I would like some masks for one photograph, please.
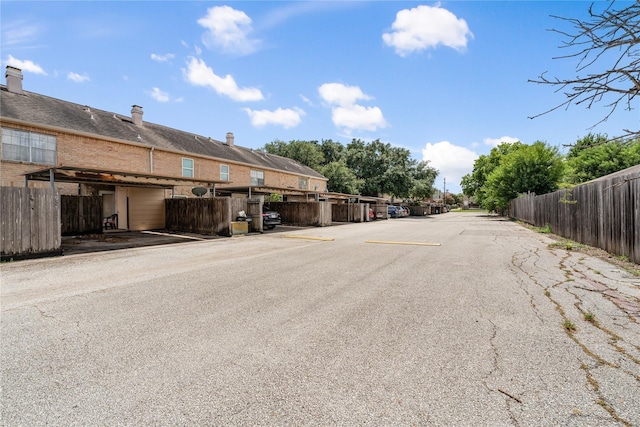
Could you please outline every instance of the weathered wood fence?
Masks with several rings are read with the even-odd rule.
[[[246,216],[246,217],[251,219],[249,226],[249,231],[259,232],[263,232],[262,215],[262,205],[260,199],[235,198],[231,198],[231,221],[236,221],[238,214],[243,210]]]
[[[60,197],[55,189],[46,188],[0,187],[0,256],[2,260],[26,258],[36,255],[47,255],[61,252]]]
[[[280,212],[283,224],[295,226],[330,226],[332,221],[332,210],[330,202],[269,202],[265,203],[270,209]]]
[[[586,245],[601,248],[612,254],[628,257],[631,261],[640,264],[640,165],[578,186],[570,190],[563,190],[539,196],[526,195],[512,201],[510,207],[510,216],[539,227],[549,225],[552,233]]]
[[[231,198],[227,197],[216,197],[212,198],[187,198],[165,199],[165,214],[166,228],[173,231],[179,231],[203,234],[231,236],[232,207]]]
[[[368,217],[369,203],[346,203],[342,204],[332,204],[331,208],[332,210],[332,221],[341,222],[364,222],[369,220]]]
[[[92,233],[102,233],[102,196],[78,196],[60,195],[61,215],[61,232],[63,236]]]

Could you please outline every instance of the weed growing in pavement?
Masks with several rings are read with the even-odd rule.
[[[576,327],[572,322],[567,319],[565,319],[563,323],[563,327],[569,332],[574,332],[576,331]]]
[[[551,233],[551,229],[550,224],[547,224],[543,227],[538,227],[532,226],[533,230],[539,233],[543,234],[547,234]]]
[[[621,255],[616,257],[617,259],[623,262],[628,262],[630,261],[628,256],[626,255]]]
[[[591,312],[585,312],[583,316],[586,321],[593,323],[595,320],[595,315]]]

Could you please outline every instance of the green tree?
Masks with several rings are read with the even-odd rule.
[[[606,135],[598,135],[589,134],[572,146],[567,155],[567,175],[566,179],[569,184],[578,184],[591,180],[640,164],[640,139],[627,142],[616,140],[610,141]]]
[[[478,205],[484,206],[483,201],[487,196],[486,191],[487,189],[485,185],[489,176],[500,164],[503,158],[509,154],[518,150],[525,145],[520,142],[508,143],[504,142],[491,149],[489,155],[481,155],[474,163],[473,173],[465,175],[462,179],[461,186],[465,195],[474,197]]]
[[[413,184],[409,192],[409,197],[415,201],[420,201],[430,199],[436,191],[434,184],[435,180],[439,173],[439,171],[429,165],[429,161],[420,161],[415,167],[413,171]]]
[[[382,143],[379,139],[368,143],[358,139],[353,139],[351,143],[347,145],[346,164],[354,173],[357,178],[363,181],[361,193],[367,196],[377,196],[381,194],[389,194],[395,197],[402,198],[408,197],[413,181],[411,170],[415,163],[411,158],[409,150],[392,146],[387,143]]]
[[[497,167],[490,172],[484,186],[484,197],[482,201],[482,206],[487,209],[498,212],[503,213],[509,205],[510,201],[523,193],[532,192],[539,195],[557,190],[564,172],[564,161],[557,148],[548,146],[545,142],[538,141],[530,145],[523,145],[518,149],[502,157]]]
[[[357,178],[351,169],[347,167],[345,160],[340,160],[329,163],[322,168],[321,173],[328,178],[328,182],[327,187],[329,191],[350,194],[360,194],[360,189],[362,185],[363,181]]]
[[[341,160],[346,160],[346,147],[342,144],[329,139],[330,140],[321,140],[320,148],[324,156],[325,164],[328,164],[333,162],[337,162]]]
[[[288,143],[278,140],[266,144],[264,148],[266,152],[295,160],[319,172],[325,162],[324,156],[320,146],[316,141],[311,141],[293,140]]]

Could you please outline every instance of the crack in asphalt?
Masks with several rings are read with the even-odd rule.
[[[607,360],[598,354],[579,338],[567,312],[571,307],[566,307],[561,303],[563,291],[575,299],[573,306],[583,319],[587,319],[588,311],[583,308],[584,303],[581,296],[574,290],[582,288],[587,291],[597,292],[613,304],[628,317],[631,322],[636,323],[640,317],[640,310],[635,310],[638,299],[624,294],[617,288],[612,288],[602,281],[596,280],[576,268],[570,261],[571,253],[566,253],[558,259],[557,267],[560,271],[564,271],[565,280],[559,281],[550,286],[546,286],[537,279],[537,270],[543,270],[538,264],[539,255],[537,247],[534,251],[515,253],[512,259],[512,268],[522,273],[534,284],[543,290],[544,294],[553,305],[562,318],[565,332],[570,339],[594,362],[592,367],[582,362],[579,367],[585,372],[586,382],[597,397],[596,403],[602,407],[613,419],[629,427],[631,423],[620,416],[593,374],[597,370],[603,366],[607,366],[621,371],[640,382],[640,375],[635,374],[629,370],[621,369],[621,365]],[[602,325],[594,319],[590,321],[585,320],[586,326],[591,325],[604,333],[609,339],[605,341],[616,352],[637,366],[640,361],[617,343],[623,340],[620,336]],[[529,295],[532,308],[539,319],[540,317],[533,296],[526,288],[526,284],[519,280],[521,289]],[[591,286],[595,289],[577,286],[576,281]],[[527,268],[526,261],[533,259],[531,272]],[[640,346],[630,344],[635,349],[640,351]],[[606,279],[613,280],[612,278],[602,276]]]

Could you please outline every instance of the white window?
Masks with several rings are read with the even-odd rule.
[[[182,158],[182,176],[187,177],[194,177],[194,160],[192,159],[186,158]]]
[[[55,136],[7,128],[2,128],[2,158],[5,160],[10,160],[53,165],[56,165],[56,156],[57,140]]]
[[[222,164],[224,165],[220,165],[220,180],[225,181],[229,181],[229,167],[230,166]]]
[[[264,173],[263,171],[251,170],[251,185],[254,186],[260,185],[264,185]]]
[[[303,178],[299,177],[299,179],[298,188],[301,189],[305,190],[308,189],[308,182],[307,178]]]

